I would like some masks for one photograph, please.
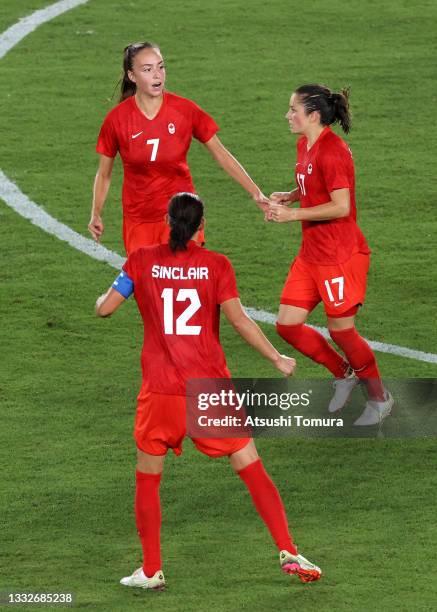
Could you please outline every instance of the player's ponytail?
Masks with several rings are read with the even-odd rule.
[[[186,250],[188,242],[199,229],[203,217],[204,209],[203,202],[197,195],[186,192],[181,192],[172,197],[169,204],[168,212],[169,224],[171,229],[169,243],[170,249],[175,252],[179,250]]]
[[[334,115],[334,119],[333,123],[338,122],[342,128],[345,133],[349,133],[351,128],[351,114],[349,108],[349,100],[350,88],[342,88],[339,93],[332,93],[331,96]]]
[[[299,97],[300,102],[304,105],[306,114],[316,111],[320,112],[320,123],[323,125],[329,125],[339,123],[345,133],[349,133],[351,128],[351,115],[349,107],[349,88],[344,88],[338,93],[331,91],[328,87],[318,84],[303,85],[294,91]]]
[[[120,80],[120,94],[119,103],[136,93],[136,85],[129,77],[128,72],[132,70],[134,58],[138,52],[144,49],[155,49],[159,51],[159,47],[154,43],[146,41],[146,42],[133,43],[125,47],[123,58],[123,74]]]

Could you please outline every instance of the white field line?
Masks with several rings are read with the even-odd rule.
[[[38,10],[20,20],[0,35],[0,60],[10,50],[15,46],[26,36],[33,31],[39,26],[44,23],[51,20],[65,12],[89,1],[87,0],[62,0],[39,10]]]
[[[97,260],[104,262],[117,269],[121,269],[125,259],[118,254],[81,235],[49,215],[20,191],[16,185],[0,170],[0,198],[12,209],[38,227],[64,241],[76,249]],[[374,350],[378,351],[430,363],[437,363],[437,355],[390,344],[368,340],[369,344]],[[276,324],[276,315],[266,311],[245,307],[248,314],[257,321],[270,324]],[[312,326],[328,338],[330,333],[325,327]]]
[[[366,339],[372,350],[390,354],[429,363],[437,364],[437,355],[435,354],[416,350],[396,345]],[[262,310],[258,310],[250,307],[245,307],[245,309],[252,318],[260,322],[274,324],[276,323],[276,315]],[[310,325],[315,329],[321,333],[326,338],[330,338],[328,328]]]
[[[19,188],[0,170],[0,198],[10,207],[23,217],[29,220],[33,224],[47,232],[66,242],[76,249],[100,261],[105,262],[120,270],[125,260],[125,259],[116,253],[111,251],[76,232],[66,225],[60,222],[51,216],[19,190]]]
[[[39,206],[32,201],[0,170],[0,197],[9,207],[41,229],[67,243],[74,248],[97,260],[107,263],[116,269],[120,269],[124,262],[124,258],[76,232],[47,213]],[[38,26],[79,5],[84,4],[89,0],[63,0],[40,10],[24,18],[0,35],[0,59],[28,34],[35,30]],[[433,364],[437,364],[437,355],[390,344],[375,341],[367,340],[373,350]],[[265,311],[252,308],[246,308],[247,313],[254,319],[262,323],[276,324],[276,315]],[[313,326],[328,339],[329,333],[326,328]]]

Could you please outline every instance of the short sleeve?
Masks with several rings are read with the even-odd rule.
[[[219,127],[210,115],[193,102],[192,103],[193,111],[192,115],[193,135],[196,139],[203,143],[208,141],[216,134],[219,129]]]
[[[100,130],[96,147],[96,152],[112,158],[115,157],[118,151],[118,140],[114,128],[112,119],[110,113],[105,119]]]
[[[135,286],[136,274],[136,251],[134,251],[131,255],[130,254],[122,267],[122,271],[126,273],[128,277],[133,283]]]
[[[217,304],[221,304],[230,299],[239,297],[236,281],[235,273],[231,263],[227,257],[222,256],[217,266],[217,273],[218,277],[217,284]]]
[[[294,175],[295,183],[299,192],[299,194],[302,194],[297,176],[298,171],[297,169],[303,154],[303,147],[305,147],[306,137],[302,136],[297,140],[296,145],[296,162],[297,162],[294,168]]]
[[[339,150],[338,152],[334,151],[325,154],[320,161],[320,164],[324,180],[329,193],[335,190],[345,188],[351,188],[350,173],[349,164],[346,158],[346,152]]]

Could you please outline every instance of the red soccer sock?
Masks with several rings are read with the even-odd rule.
[[[270,532],[279,550],[286,550],[297,556],[297,549],[293,543],[289,532],[286,514],[281,497],[276,487],[265,470],[260,458],[238,472],[238,474],[247,486],[255,506],[257,510]]]
[[[287,342],[303,354],[309,357],[315,362],[323,365],[337,378],[343,378],[349,366],[345,360],[328,342],[321,334],[312,328],[304,324],[294,325],[284,325],[277,323],[276,328],[279,335]]]
[[[152,577],[158,570],[162,569],[161,564],[160,539],[161,517],[161,512],[159,490],[161,478],[161,474],[144,473],[136,470],[136,487],[135,506],[136,524],[143,551],[143,571],[147,577]]]
[[[375,356],[373,352],[367,343],[358,333],[355,327],[350,328],[338,331],[330,330],[330,334],[335,343],[342,349],[355,372],[357,377],[364,380],[368,391],[369,398],[381,401],[385,400],[385,394]]]

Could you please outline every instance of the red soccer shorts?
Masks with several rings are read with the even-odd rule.
[[[182,443],[186,433],[186,396],[159,394],[141,390],[138,396],[138,402],[134,428],[134,437],[138,449],[152,455],[165,455],[170,447],[176,455],[182,454]],[[228,456],[245,447],[251,438],[192,438],[194,443],[198,450],[210,457]]]
[[[136,222],[125,217],[123,219],[123,239],[127,256],[138,248],[168,243],[170,234],[170,229],[165,220],[154,222]],[[203,229],[199,234],[198,244],[204,245],[204,234]]]
[[[363,304],[365,299],[367,276],[370,263],[370,255],[362,253],[357,253],[344,263],[331,265],[320,265],[307,263],[300,256],[296,257],[292,264],[282,292],[280,303],[300,307],[310,311],[321,301],[323,301],[326,315],[335,318],[355,314],[359,305]]]

